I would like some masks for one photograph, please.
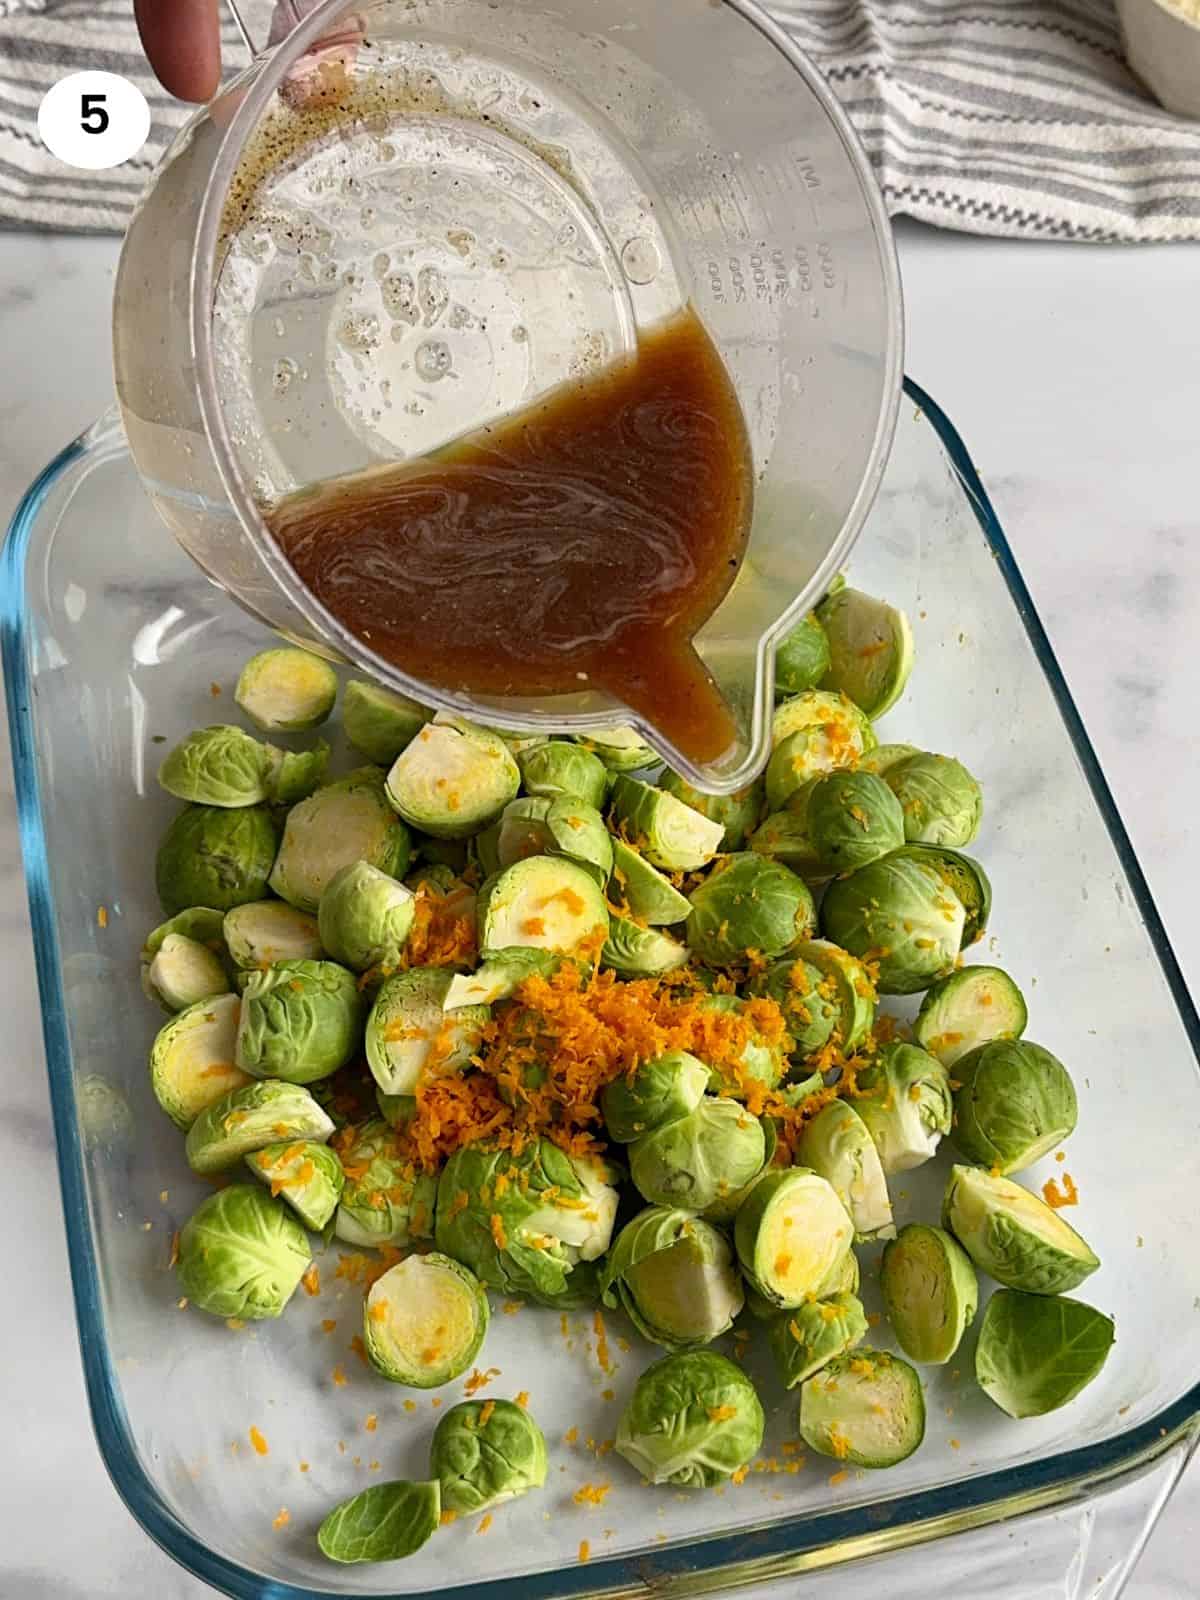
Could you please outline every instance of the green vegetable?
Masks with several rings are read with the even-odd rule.
[[[267,800],[271,792],[270,778],[273,764],[269,748],[236,726],[214,725],[191,733],[166,756],[159,769],[158,782],[164,790],[184,801],[224,808],[241,808]]]
[[[934,871],[948,890],[958,899],[964,908],[963,949],[978,941],[985,931],[990,915],[992,899],[991,885],[980,863],[964,853],[945,847],[920,844],[907,844],[894,854],[893,859],[917,863]]]
[[[926,992],[913,1028],[916,1041],[949,1068],[970,1051],[993,1039],[1019,1039],[1027,1023],[1027,1011],[1021,992],[1011,978],[998,967],[980,965],[959,969],[936,983]]]
[[[269,798],[273,803],[290,806],[310,796],[324,782],[331,750],[326,741],[318,739],[312,749],[300,751],[287,751],[268,746],[272,762],[272,768],[269,778]]]
[[[484,1512],[545,1484],[548,1470],[548,1451],[543,1433],[527,1410],[511,1401],[500,1399],[493,1401],[467,1400],[452,1407],[440,1418],[431,1442],[430,1471],[440,1481],[442,1507],[461,1516]]]
[[[230,1091],[198,1115],[188,1131],[185,1147],[188,1162],[194,1172],[204,1176],[229,1169],[245,1156],[279,1142],[308,1141],[322,1143],[335,1131],[332,1121],[304,1086],[264,1079]]]
[[[330,880],[321,896],[318,912],[318,925],[321,942],[332,958],[360,974],[376,966],[395,967],[399,962],[414,921],[416,897],[411,890],[367,862],[361,861],[343,867]]]
[[[390,1095],[376,1088],[376,1101],[379,1112],[388,1126],[396,1130],[402,1130],[408,1127],[416,1113],[417,1106],[416,1097],[412,1095]]]
[[[619,1421],[615,1450],[648,1482],[702,1489],[724,1481],[747,1465],[761,1447],[764,1429],[764,1412],[749,1376],[731,1361],[711,1351],[700,1350],[664,1356],[643,1372]]]
[[[876,1019],[876,986],[864,964],[838,945],[826,940],[809,940],[798,944],[794,955],[815,968],[828,983],[839,1007],[839,1018],[833,1032],[844,1053],[856,1050],[867,1038]]]
[[[623,1308],[642,1336],[674,1352],[706,1345],[727,1331],[743,1307],[743,1295],[733,1253],[723,1233],[688,1211],[650,1206],[632,1220],[619,1232],[599,1279],[605,1305]]]
[[[453,977],[449,969],[418,967],[389,978],[380,989],[367,1020],[365,1039],[366,1060],[379,1087],[387,1094],[414,1094],[423,1078],[454,1073],[464,1068],[478,1049],[490,1012],[486,1006],[469,1006],[449,1011],[443,1009]]]
[[[802,880],[787,868],[751,851],[726,857],[690,895],[692,913],[687,926],[687,940],[694,954],[706,964],[719,967],[743,962],[749,950],[768,960],[790,953],[813,932],[814,912],[812,894]]]
[[[651,748],[645,744],[636,730],[628,726],[617,726],[578,736],[577,741],[582,747],[596,755],[610,773],[625,773],[637,771],[657,765],[660,759]]]
[[[832,1185],[814,1171],[799,1166],[773,1169],[762,1177],[738,1212],[734,1227],[735,1244],[742,1267],[758,1293],[775,1308],[794,1309],[810,1297],[819,1297],[833,1275],[841,1271],[854,1234],[851,1219]]]
[[[578,744],[562,740],[550,740],[520,754],[518,762],[523,787],[528,794],[552,799],[565,798],[599,809],[603,806],[609,789],[609,773],[602,760]]]
[[[489,1323],[489,1306],[484,1288],[472,1272],[447,1256],[436,1253],[412,1255],[383,1273],[371,1286],[365,1300],[363,1322],[365,1347],[372,1367],[388,1380],[423,1389],[438,1387],[458,1377],[470,1367],[482,1347]]]
[[[774,687],[777,695],[791,695],[819,686],[829,669],[831,661],[828,638],[815,613],[809,612],[779,642],[776,648],[774,671]]]
[[[277,850],[277,832],[269,809],[264,806],[243,806],[235,809],[193,804],[180,813],[170,825],[160,845],[156,861],[156,889],[164,911],[170,916],[198,906],[223,910],[264,897]]]
[[[978,1284],[973,1264],[957,1242],[941,1228],[914,1223],[906,1225],[884,1249],[881,1268],[881,1287],[889,1321],[901,1347],[915,1362],[945,1364],[953,1357],[967,1328],[974,1319],[978,1305]]]
[[[797,957],[785,957],[751,979],[749,987],[752,993],[774,1000],[781,1010],[786,1028],[793,1045],[792,1062],[801,1062],[824,1047],[840,1027],[841,1012],[834,992],[834,984],[813,965]]]
[[[714,1090],[739,1099],[746,1099],[760,1089],[775,1089],[784,1075],[788,1064],[784,1049],[784,1039],[760,1024],[753,1001],[731,994],[711,994],[696,1002],[703,1012],[729,1017],[729,1024],[718,1024],[713,1030],[713,1039],[723,1047],[718,1053],[732,1057],[728,1065],[712,1069]],[[737,1056],[731,1053],[739,1046]]]
[[[270,889],[301,911],[316,914],[324,889],[342,867],[363,861],[398,879],[406,871],[411,847],[409,832],[388,804],[382,775],[376,767],[362,767],[320,788],[288,812],[277,859],[270,876]]]
[[[181,1292],[189,1304],[218,1317],[258,1320],[280,1316],[312,1260],[307,1234],[285,1206],[270,1198],[258,1184],[234,1184],[205,1198],[180,1232],[176,1268]]]
[[[161,1028],[151,1048],[150,1063],[151,1087],[159,1104],[176,1125],[186,1131],[199,1115],[231,1090],[244,1086],[251,1080],[233,1064],[241,999],[233,993],[206,999],[176,1014]]]
[[[461,838],[477,832],[495,820],[518,792],[520,776],[517,764],[501,738],[468,721],[439,713],[435,721],[423,728],[398,756],[387,774],[387,795],[393,807],[407,822],[438,838]]]
[[[845,693],[869,718],[878,719],[901,697],[913,667],[914,647],[910,625],[904,612],[848,586],[828,596],[818,607],[816,613],[829,641],[830,667],[824,679],[824,687]]]
[[[868,1323],[862,1304],[851,1291],[807,1302],[781,1315],[773,1310],[767,1330],[768,1344],[781,1382],[786,1389],[792,1389],[823,1368],[831,1361],[856,1347],[867,1335]]]
[[[608,933],[600,954],[601,965],[627,977],[656,977],[684,966],[689,956],[687,946],[661,929],[641,926],[624,917],[610,916]]]
[[[223,927],[225,940],[233,961],[243,970],[255,970],[287,960],[319,960],[326,954],[320,939],[317,920],[282,901],[264,900],[237,906],[225,914]]]
[[[602,889],[607,882],[613,867],[612,841],[599,810],[572,798],[551,799],[533,796],[513,800],[505,808],[500,820],[497,850],[502,869],[530,856],[542,855],[562,857],[574,862],[588,872]]]
[[[820,864],[807,828],[806,811],[807,791],[802,789],[793,795],[786,809],[771,813],[747,840],[750,850],[780,863],[813,882],[825,879],[829,873]]]
[[[1012,1418],[1044,1415],[1070,1402],[1100,1373],[1115,1339],[1114,1320],[1083,1302],[1064,1297],[1050,1297],[1001,1289],[993,1295],[985,1310],[976,1351],[975,1368],[977,1380],[987,1396]]]
[[[943,1204],[943,1221],[978,1267],[1008,1287],[1036,1294],[1055,1295],[1074,1289],[1099,1266],[1099,1260],[1086,1243],[1050,1206],[1006,1177],[994,1177],[978,1168],[953,1166]]]
[[[766,1156],[765,1134],[761,1122],[736,1101],[706,1095],[690,1113],[644,1134],[629,1146],[630,1175],[637,1191],[652,1204],[706,1213],[746,1186],[763,1168]]]
[[[477,914],[480,949],[489,955],[510,947],[535,948],[569,954],[608,931],[609,915],[602,888],[584,868],[568,860],[537,856],[516,862],[485,884],[478,897]]]
[[[355,1247],[402,1246],[432,1236],[437,1179],[414,1168],[405,1139],[382,1119],[372,1119],[356,1127],[350,1144],[339,1152],[347,1177],[335,1218],[336,1236]]]
[[[888,766],[885,781],[896,797],[901,808],[905,838],[910,842],[952,847],[961,847],[971,843],[978,833],[983,809],[982,792],[978,783],[964,765],[952,758],[940,755],[917,752]]]
[[[844,695],[815,689],[804,691],[778,704],[772,722],[772,755],[766,771],[766,797],[770,811],[783,810],[792,795],[812,780],[828,772],[856,766],[863,755],[875,746],[876,740],[867,716]]]
[[[813,1169],[830,1183],[848,1212],[859,1240],[891,1237],[894,1233],[891,1205],[879,1154],[864,1121],[848,1100],[836,1099],[821,1109],[805,1126],[796,1147],[796,1162]]]
[[[951,970],[963,942],[965,915],[962,903],[931,866],[895,851],[835,881],[828,887],[820,910],[823,935],[859,958],[877,963],[879,991],[884,994],[904,994],[921,990]]]
[[[760,779],[732,794],[717,796],[696,789],[670,769],[664,771],[658,785],[674,797],[712,821],[722,825],[724,831],[718,849],[726,853],[745,849],[749,834],[756,827],[761,815],[764,798],[764,782]]]
[[[342,1563],[394,1561],[411,1555],[424,1545],[438,1528],[441,1515],[440,1485],[436,1482],[396,1481],[376,1484],[338,1505],[323,1521],[317,1533],[318,1546],[328,1559]]]
[[[898,1041],[881,1047],[869,1063],[858,1070],[854,1107],[874,1141],[883,1171],[887,1176],[920,1166],[934,1155],[942,1137],[950,1132],[953,1108],[948,1070],[930,1054],[916,1046]]]
[[[245,664],[237,682],[234,697],[241,710],[263,731],[303,731],[324,722],[333,711],[339,682],[333,668],[325,661],[309,652],[293,647],[279,647],[258,653]]]
[[[472,975],[455,974],[448,987],[443,1002],[443,1009],[449,1012],[462,1007],[491,1005],[500,1000],[511,998],[527,977],[535,976],[549,977],[559,964],[559,958],[552,952],[530,948],[510,947],[490,957]]]
[[[859,763],[858,770],[869,772],[882,777],[898,763],[907,758],[921,753],[916,746],[900,743],[880,744],[863,756]]]
[[[252,1173],[271,1188],[272,1195],[278,1194],[296,1213],[306,1228],[321,1232],[333,1218],[344,1184],[344,1173],[338,1157],[324,1144],[307,1141],[297,1143],[282,1141],[251,1153],[246,1159]]]
[[[810,1449],[847,1465],[868,1468],[886,1468],[902,1462],[919,1447],[925,1432],[924,1396],[918,1374],[907,1362],[887,1352],[863,1347],[835,1358],[801,1385],[799,1432]]]
[[[346,684],[342,707],[343,728],[349,741],[368,761],[383,766],[390,766],[429,720],[432,713],[403,695],[363,680],[351,680]]]
[[[966,1158],[1006,1177],[1031,1165],[1072,1134],[1077,1121],[1077,1099],[1072,1080],[1063,1065],[1047,1050],[1026,1040],[996,1040],[979,1046],[957,1060],[954,1069],[954,1142]]]
[[[142,967],[148,966],[160,949],[168,935],[177,934],[201,944],[214,953],[223,957],[226,953],[223,926],[225,915],[222,911],[204,906],[193,906],[182,911],[160,924],[146,937],[140,955]]]
[[[268,969],[252,973],[244,988],[235,1051],[236,1065],[257,1078],[279,1078],[299,1085],[327,1077],[349,1062],[360,1046],[363,1004],[354,975],[333,961],[283,961]]]
[[[629,1143],[667,1123],[688,1115],[702,1102],[709,1082],[710,1069],[689,1052],[676,1050],[649,1061],[641,1062],[629,1073],[610,1082],[602,1092],[601,1103],[609,1138],[619,1143]]]
[[[861,771],[838,771],[816,779],[808,790],[805,820],[808,837],[821,865],[837,873],[865,865],[905,843],[904,819],[899,802],[883,779]]]
[[[613,869],[608,892],[614,904],[626,910],[637,921],[651,925],[669,925],[684,921],[690,915],[691,907],[686,897],[670,883],[669,879],[649,864],[639,852],[619,838],[613,838]]]
[[[614,832],[618,832],[654,866],[669,871],[695,871],[710,862],[721,847],[725,826],[683,802],[667,791],[633,778],[618,775],[612,786],[610,817]]]
[[[228,979],[224,961],[206,945],[179,933],[168,933],[148,965],[143,966],[143,988],[149,998],[155,999],[166,1010],[176,1012],[228,991]]]

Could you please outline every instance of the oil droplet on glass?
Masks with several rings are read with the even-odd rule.
[[[416,373],[420,378],[431,382],[438,381],[448,375],[452,369],[452,357],[450,349],[444,340],[433,339],[423,341],[414,354],[413,362]]]

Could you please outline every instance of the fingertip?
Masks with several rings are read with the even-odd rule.
[[[196,103],[207,101],[216,93],[220,82],[220,43],[217,0],[134,0],[134,13],[144,50],[155,75],[170,94],[181,100]]]

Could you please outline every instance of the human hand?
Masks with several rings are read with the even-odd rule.
[[[168,92],[184,101],[199,102],[209,100],[218,88],[221,68],[218,10],[219,0],[134,0],[134,12],[143,48],[153,71]]]

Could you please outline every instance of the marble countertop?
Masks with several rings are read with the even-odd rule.
[[[1200,809],[1180,798],[1200,762],[1194,649],[1200,634],[1200,514],[1196,498],[1197,420],[1200,416],[1200,249],[1184,247],[1109,248],[971,239],[903,225],[898,229],[909,324],[907,370],[941,402],[961,431],[988,486],[1106,771],[1185,972],[1200,982],[1200,934],[1194,916],[1195,883],[1200,880]],[[0,1000],[6,1035],[0,1063],[7,1114],[0,1123],[9,1204],[16,1207],[7,1247],[10,1312],[0,1329],[0,1406],[12,1444],[0,1466],[0,1593],[8,1600],[197,1600],[214,1592],[184,1574],[138,1530],[109,1485],[91,1435],[78,1356],[43,1063],[34,972],[6,747],[0,777]],[[0,233],[0,339],[8,375],[0,393],[0,510],[5,518],[36,470],[110,402],[109,305],[117,247],[114,241]],[[1128,1600],[1174,1600],[1196,1588],[1187,1555],[1200,1528],[1200,1467],[1184,1479],[1126,1591]],[[935,1546],[925,1555],[935,1580],[940,1557]],[[1069,1579],[1062,1600],[1083,1600]],[[1017,1578],[1005,1599],[1025,1600]]]

